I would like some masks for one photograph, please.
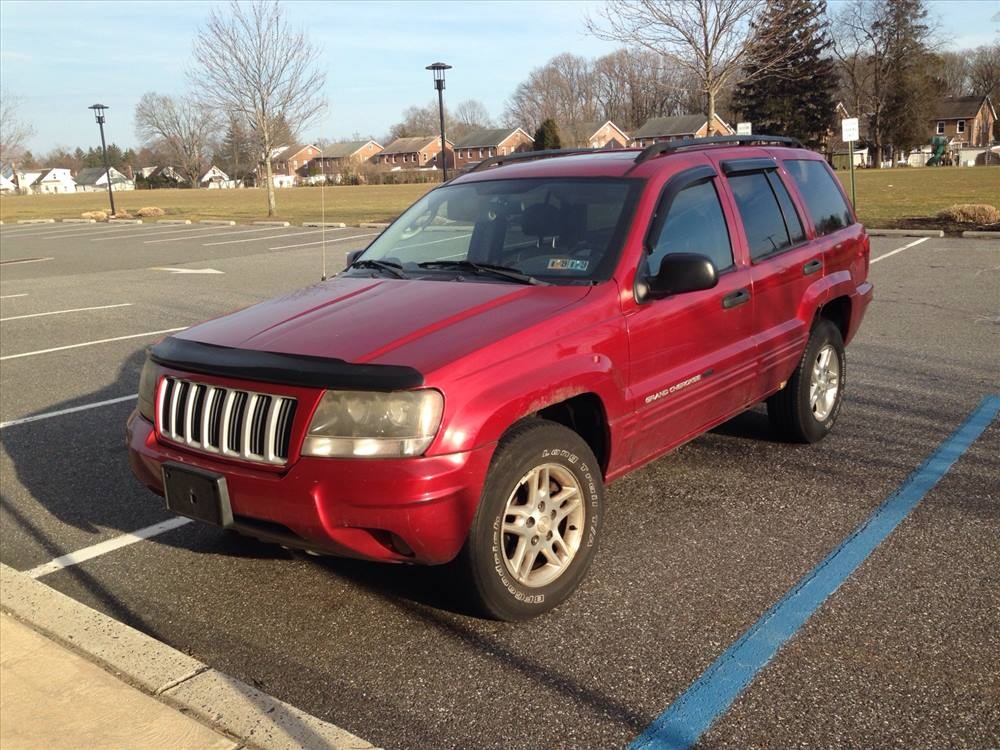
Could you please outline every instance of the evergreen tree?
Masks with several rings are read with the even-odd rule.
[[[778,48],[799,48],[798,52],[779,66],[760,76],[752,76],[736,88],[733,105],[752,126],[755,133],[796,137],[809,147],[816,148],[825,140],[827,133],[835,128],[837,76],[834,61],[826,54],[831,45],[826,28],[826,0],[772,0],[765,15],[754,24],[756,39],[745,62],[749,71],[762,67],[762,62],[779,57]],[[775,28],[780,28],[784,34],[774,35]]]
[[[886,14],[879,30],[885,41],[887,56],[892,62],[888,72],[885,104],[883,113],[885,138],[894,148],[897,158],[900,152],[905,152],[928,141],[926,122],[932,117],[933,104],[942,92],[942,84],[934,77],[935,59],[925,41],[931,31],[926,22],[928,13],[923,0],[888,0]]]
[[[533,150],[541,150],[558,149],[562,146],[557,126],[554,120],[550,118],[544,120],[534,134],[534,143]]]

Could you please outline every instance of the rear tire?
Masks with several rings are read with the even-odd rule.
[[[791,442],[812,443],[819,441],[830,432],[840,411],[846,378],[846,356],[842,337],[838,328],[830,321],[821,319],[813,329],[799,364],[786,386],[767,400],[768,414],[772,426],[779,436]]]
[[[555,607],[570,596],[584,576],[595,554],[603,513],[604,489],[598,461],[580,435],[561,425],[541,419],[529,419],[514,427],[502,438],[493,459],[461,561],[469,575],[481,610],[492,618],[509,621],[527,620]]]

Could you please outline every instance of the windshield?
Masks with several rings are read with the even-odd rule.
[[[401,267],[408,276],[452,273],[471,263],[506,268],[549,283],[591,282],[609,279],[641,184],[635,180],[592,178],[581,179],[550,178],[542,179],[500,180],[448,185],[428,193],[391,225],[361,256],[362,261],[382,261]]]

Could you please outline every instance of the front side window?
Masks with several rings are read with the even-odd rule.
[[[661,227],[649,251],[648,268],[650,274],[654,275],[658,272],[664,256],[673,253],[696,253],[710,258],[719,273],[733,267],[733,256],[728,229],[718,196],[712,179],[708,179],[683,189],[673,198]]]
[[[852,224],[853,220],[850,209],[833,176],[822,162],[811,160],[786,160],[784,165],[801,195],[818,236],[826,235]]]
[[[966,129],[965,126],[965,120],[959,120],[957,124],[957,132],[960,133],[964,133]]]
[[[945,131],[945,125],[944,121],[938,121],[936,128],[936,134],[943,135]]]
[[[756,260],[781,251],[803,240],[804,236],[801,225],[787,192],[772,170],[731,175],[728,179],[742,219],[752,260]]]
[[[610,178],[606,179],[539,178],[533,179],[479,181],[442,186],[421,198],[368,247],[361,259],[397,263],[408,276],[430,274],[442,262],[468,262],[504,266],[551,283],[588,283],[610,278],[642,184],[636,180]]]

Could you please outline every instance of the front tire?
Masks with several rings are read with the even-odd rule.
[[[498,620],[515,621],[532,618],[557,606],[570,596],[584,576],[594,556],[603,515],[604,489],[598,462],[587,444],[572,430],[547,420],[529,419],[512,428],[501,440],[493,460],[462,557],[483,613]]]
[[[792,442],[816,443],[830,432],[841,409],[844,386],[846,382],[846,354],[840,330],[831,322],[822,318],[813,329],[798,367],[784,388],[767,400],[768,415],[773,428],[782,438]]]

